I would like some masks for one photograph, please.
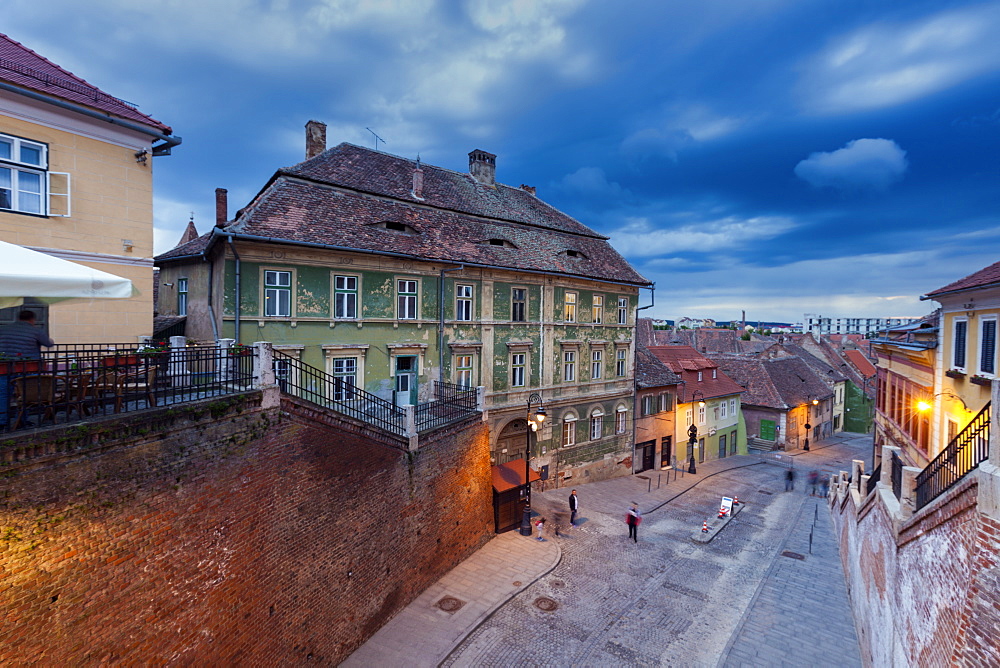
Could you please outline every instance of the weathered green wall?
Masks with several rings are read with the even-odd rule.
[[[872,427],[873,401],[868,397],[853,382],[847,381],[846,386],[845,399],[844,430],[856,433],[869,433]]]

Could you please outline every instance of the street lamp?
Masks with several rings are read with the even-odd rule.
[[[689,462],[688,473],[696,474],[696,463],[694,453],[694,449],[698,439],[698,435],[697,428],[694,423],[697,419],[693,419],[693,424],[689,427],[688,432],[689,438],[688,442],[689,448]],[[699,408],[704,408],[706,404],[702,390],[694,390],[692,397],[692,402],[698,400]]]
[[[530,463],[531,437],[532,431],[536,431],[547,415],[540,394],[532,393],[527,400],[526,423],[525,477],[525,504],[519,533],[523,536],[530,536],[532,532],[530,519],[531,509]],[[531,408],[533,403],[538,404],[534,414],[535,421],[532,421],[532,412]]]
[[[820,404],[818,399],[811,399],[806,405],[806,409],[807,413],[805,426],[806,434],[803,450],[807,452],[810,451],[809,440],[809,434],[812,427],[809,422],[811,410],[809,407],[810,402],[813,406]]]

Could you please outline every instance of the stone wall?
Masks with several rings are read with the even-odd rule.
[[[7,464],[0,489],[0,602],[6,618],[0,629],[0,665],[30,660],[52,665],[109,662],[278,665],[311,660],[337,664],[401,607],[493,535],[487,435],[481,422],[468,422],[421,438],[419,450],[411,453],[310,418],[304,405],[282,399],[281,410],[263,408],[258,395],[232,402],[213,401],[167,415],[167,408],[129,418],[87,449],[40,444],[36,451],[56,454]]]

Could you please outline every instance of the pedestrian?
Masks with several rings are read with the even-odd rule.
[[[578,501],[577,490],[573,489],[569,498],[569,507],[571,515],[570,518],[570,522],[571,526],[575,526],[575,520],[578,509]]]
[[[539,541],[543,541],[543,533],[545,522],[546,521],[544,517],[539,517],[536,521],[535,526],[537,530],[537,535],[536,539]]]
[[[809,492],[810,496],[816,496],[818,489],[818,482],[819,474],[817,470],[813,470],[808,474],[808,478]]]
[[[634,542],[637,542],[637,529],[642,519],[640,511],[637,504],[633,502],[626,516],[626,521],[629,527],[629,537],[633,539]]]
[[[795,476],[793,468],[789,467],[786,472],[785,477],[785,492],[789,491],[794,490],[794,480]]]
[[[17,322],[0,327],[0,353],[16,358],[37,360],[41,358],[41,346],[50,347],[55,345],[52,339],[47,336],[41,329],[35,326],[35,312],[26,309],[20,311]]]
[[[830,485],[829,475],[820,475],[821,481],[822,497],[827,498],[829,494],[829,483]]]

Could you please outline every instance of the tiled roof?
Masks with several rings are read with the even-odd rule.
[[[796,344],[786,343],[782,345],[785,350],[801,359],[821,375],[820,377],[832,382],[835,381],[843,381],[847,380],[843,373],[824,359],[811,353],[802,346]]]
[[[725,372],[747,388],[747,392],[742,399],[742,404],[786,410],[803,404],[812,399],[824,399],[833,395],[832,391],[806,362],[798,357],[790,356],[777,359],[757,359],[728,355],[713,355],[713,360],[717,362]]]
[[[563,274],[636,285],[651,284],[600,236],[524,191],[497,184],[496,188],[475,182],[471,177],[424,165],[423,203],[413,199],[402,180],[404,171],[410,184],[415,162],[345,143],[291,169],[279,171],[248,207],[240,211],[235,221],[216,233],[222,233],[279,243],[317,245],[377,254],[393,254],[417,259]],[[156,257],[158,261],[199,253],[212,242],[202,237]],[[401,224],[406,231],[386,229],[385,222]],[[500,239],[509,245],[493,245],[489,241]]]
[[[158,261],[197,255],[201,254],[209,245],[213,238],[212,232],[208,232],[193,240],[181,243],[171,250],[159,255],[154,259]]]
[[[745,388],[745,392],[741,397],[741,404],[747,405],[778,408],[787,408],[764,367],[764,361],[755,358],[731,355],[715,354],[712,358],[728,376]]]
[[[689,402],[695,391],[700,390],[705,399],[742,393],[744,388],[719,369],[716,378],[712,378],[711,369],[718,369],[718,365],[689,346],[656,346],[648,348],[649,352],[683,380],[686,386],[684,394]],[[702,371],[702,381],[698,380],[698,371]]]
[[[870,378],[876,376],[876,370],[874,366],[860,350],[847,350],[843,352],[845,356],[863,376]]]
[[[1000,262],[997,262],[972,274],[931,292],[927,293],[926,297],[930,298],[947,293],[983,287],[1000,283]]]
[[[177,245],[179,246],[199,238],[194,222],[190,219],[182,236]]]
[[[641,388],[648,388],[675,385],[681,382],[681,378],[671,370],[644,346],[639,344],[636,351],[636,385]]]
[[[133,105],[110,95],[57,65],[4,34],[0,34],[0,80],[36,92],[156,128],[165,134],[173,132],[170,127],[137,110]]]

